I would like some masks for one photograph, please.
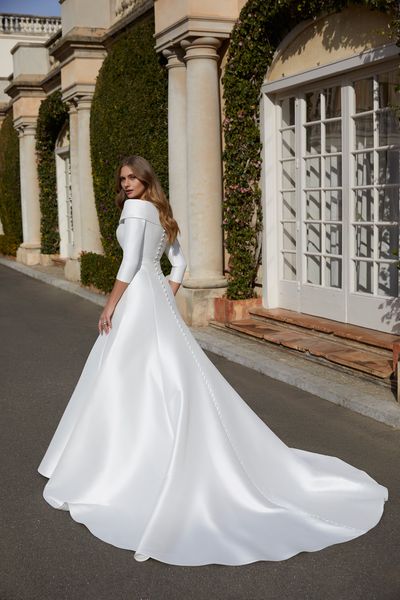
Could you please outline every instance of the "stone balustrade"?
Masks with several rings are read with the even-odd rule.
[[[9,14],[2,13],[4,14],[0,14],[0,34],[7,34],[20,33],[44,35],[53,34],[61,28],[61,17],[50,17],[29,15]]]

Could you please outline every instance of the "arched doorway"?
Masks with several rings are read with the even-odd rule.
[[[388,18],[362,8],[350,8],[291,33],[270,69],[263,90],[263,131],[265,174],[264,193],[266,222],[269,226],[265,239],[267,261],[265,306],[280,307],[387,332],[397,332],[399,327],[399,271],[397,267],[399,246],[400,140],[400,125],[392,109],[400,79],[396,43],[373,37],[377,27],[376,18]],[[337,31],[348,33],[349,45],[338,43],[336,52],[326,41]]]

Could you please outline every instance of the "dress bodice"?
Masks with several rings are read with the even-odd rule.
[[[150,201],[138,199],[126,199],[120,217],[116,233],[117,240],[123,250],[123,258],[117,276],[120,281],[130,282],[143,263],[156,265],[160,269],[160,259],[165,251],[171,263],[172,267],[169,279],[181,283],[186,269],[186,263],[177,237],[172,245],[168,242],[167,233],[161,224],[157,207]]]

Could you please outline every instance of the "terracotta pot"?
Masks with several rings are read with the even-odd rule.
[[[214,319],[219,322],[223,322],[223,323],[235,320],[239,320],[249,318],[249,309],[262,305],[262,298],[261,296],[254,298],[239,300],[232,300],[224,297],[214,298]]]

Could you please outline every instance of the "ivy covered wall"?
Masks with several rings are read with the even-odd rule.
[[[93,284],[106,292],[111,290],[122,254],[115,235],[119,213],[115,205],[114,174],[120,158],[125,155],[138,154],[150,161],[159,177],[164,189],[168,195],[168,75],[161,58],[154,49],[154,18],[153,13],[147,15],[120,36],[112,46],[99,73],[92,105],[90,127],[92,170],[96,205],[105,256],[87,252],[81,254],[81,279],[84,284]],[[164,254],[162,264],[164,273],[170,263]]]
[[[57,185],[56,175],[55,142],[64,124],[68,118],[68,110],[61,98],[61,92],[57,90],[43,100],[40,106],[37,124],[36,147],[40,196],[39,196],[41,215],[41,253],[46,254],[54,254],[59,253],[60,240],[58,220]]]
[[[0,130],[0,218],[3,226],[4,234],[0,235],[0,252],[6,255],[16,256],[17,248],[23,242],[21,205],[20,176],[19,149],[19,142],[18,135],[13,125],[13,121],[12,110],[10,110],[4,120]]]

